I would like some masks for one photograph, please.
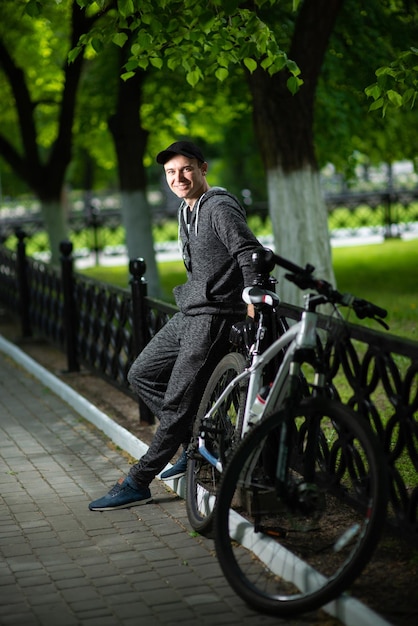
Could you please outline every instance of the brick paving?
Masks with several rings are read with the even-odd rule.
[[[297,625],[342,623],[321,611],[300,616],[292,620],[263,615],[252,610],[232,591],[222,575],[210,540],[191,534],[183,500],[157,478],[152,484],[153,504],[109,512],[89,512],[88,502],[105,493],[126,471],[128,460],[124,453],[47,386],[0,349],[0,625],[16,624],[20,626],[127,625],[142,623],[156,625],[229,625],[292,624]]]

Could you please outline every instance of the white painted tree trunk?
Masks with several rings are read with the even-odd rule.
[[[267,178],[270,216],[271,216],[276,253],[298,264],[303,266],[309,263],[315,266],[315,275],[325,279],[335,285],[335,279],[333,270],[327,218],[326,206],[321,192],[319,173],[308,166],[304,169],[290,173],[284,173],[282,169],[278,167],[267,172]],[[283,277],[285,270],[279,270],[276,275],[279,280],[278,293],[284,302],[300,306],[303,304],[303,292]]]
[[[67,239],[69,235],[67,213],[65,205],[59,201],[44,201],[41,206],[41,211],[45,226],[45,229],[48,235],[51,254],[50,263],[53,265],[59,265],[61,254],[59,248],[61,242]]]
[[[145,277],[148,285],[148,295],[155,297],[161,297],[160,284],[154,249],[152,233],[152,223],[149,205],[144,192],[140,191],[122,191],[121,196],[122,219],[126,235],[126,242],[129,260],[141,257],[146,261],[146,273]]]

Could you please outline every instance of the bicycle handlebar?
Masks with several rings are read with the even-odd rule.
[[[261,274],[270,273],[276,265],[281,267],[291,272],[285,274],[285,278],[297,285],[301,290],[312,289],[325,298],[325,301],[334,304],[339,304],[352,308],[359,319],[369,318],[374,319],[387,328],[389,327],[381,320],[388,315],[386,310],[366,300],[359,298],[347,293],[341,293],[332,286],[329,282],[322,279],[317,279],[313,274],[315,268],[308,263],[304,268],[274,253],[269,248],[260,248],[258,251],[253,253],[252,260],[257,272]]]

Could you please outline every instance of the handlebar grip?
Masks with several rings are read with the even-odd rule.
[[[359,319],[363,319],[367,317],[373,318],[375,317],[384,318],[388,315],[388,311],[370,302],[363,299],[355,298],[353,302],[353,308],[356,314]]]
[[[388,311],[387,310],[377,306],[375,306],[375,315],[378,317],[383,318],[387,317],[388,313]]]
[[[312,274],[315,268],[309,264],[304,268],[276,254],[271,250],[267,248],[260,248],[252,254],[252,262],[256,270],[260,273],[271,272],[274,268],[275,265],[279,266],[294,274]]]

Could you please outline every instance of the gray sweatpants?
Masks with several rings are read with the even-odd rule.
[[[134,362],[128,373],[128,380],[134,389],[159,420],[159,425],[147,452],[130,470],[130,476],[139,486],[147,486],[172,458],[181,444],[187,445],[190,438],[194,418],[197,412],[205,386],[215,366],[228,350],[229,346],[228,338],[232,320],[221,316],[205,315],[190,316],[179,312],[175,314],[153,338]]]

